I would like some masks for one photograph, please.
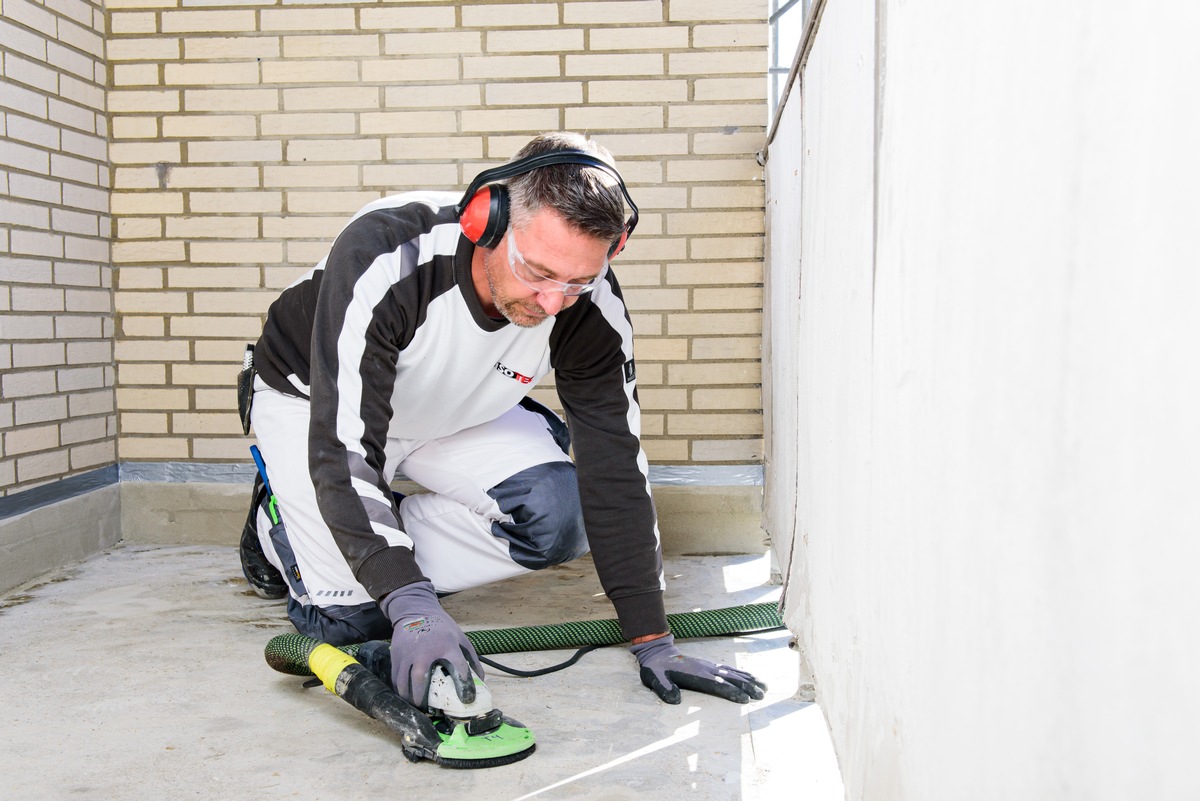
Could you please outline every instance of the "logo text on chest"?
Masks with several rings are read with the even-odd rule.
[[[515,372],[498,361],[495,365],[495,369],[502,374],[519,382],[525,384],[531,383],[532,377]]]

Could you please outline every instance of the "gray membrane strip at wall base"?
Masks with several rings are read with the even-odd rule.
[[[255,469],[253,463],[132,462],[121,464],[120,481],[233,483],[252,479]],[[763,482],[763,466],[752,465],[651,465],[649,469],[650,482],[655,485],[690,486],[761,486]],[[405,480],[399,474],[396,480]]]
[[[0,520],[38,509],[118,483],[120,476],[118,465],[111,465],[104,468],[69,477],[61,480],[0,498]]]

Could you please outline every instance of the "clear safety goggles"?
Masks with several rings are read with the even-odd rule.
[[[544,275],[535,270],[527,263],[517,247],[513,234],[513,229],[509,227],[507,234],[508,262],[513,275],[525,286],[538,292],[560,292],[567,297],[575,297],[591,292],[598,284],[609,267],[607,258],[599,275],[590,282],[582,283],[562,282]]]

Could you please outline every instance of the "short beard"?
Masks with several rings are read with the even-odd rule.
[[[496,265],[500,262],[499,251],[494,249],[490,253],[486,254],[484,260],[486,280],[492,297],[492,303],[504,318],[514,325],[525,328],[533,328],[543,323],[549,316],[540,307],[534,306],[537,311],[530,311],[530,308],[519,301],[504,294],[498,289],[493,270],[502,267],[508,270],[506,262]]]

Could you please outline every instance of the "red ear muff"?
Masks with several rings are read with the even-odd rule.
[[[502,184],[493,184],[484,187],[475,193],[462,212],[459,218],[460,226],[465,236],[479,247],[494,248],[504,236],[508,226],[508,191]]]

